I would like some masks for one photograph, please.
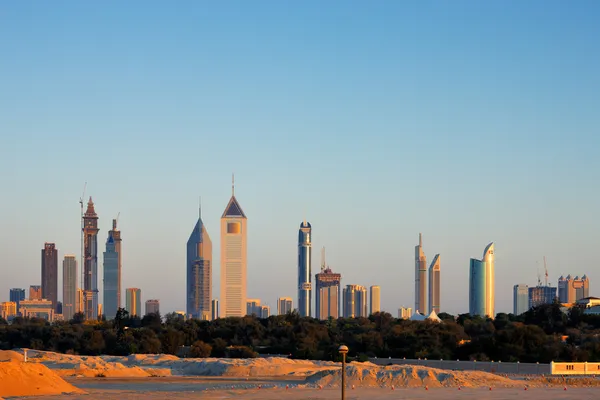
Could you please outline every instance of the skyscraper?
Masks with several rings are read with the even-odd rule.
[[[298,311],[300,316],[305,317],[311,316],[311,261],[311,224],[305,221],[299,225],[300,226],[298,238]]]
[[[255,316],[261,318],[262,313],[261,300],[259,299],[246,299],[246,315],[249,316]]]
[[[360,285],[348,285],[343,290],[344,313],[344,317],[349,318],[367,317],[367,291],[365,287]]]
[[[145,315],[152,314],[152,313],[159,314],[160,312],[160,304],[159,300],[155,299],[150,299],[145,302]]]
[[[31,285],[29,291],[29,300],[42,300],[42,289],[40,285]]]
[[[546,304],[552,304],[556,298],[557,288],[548,286],[539,286],[535,287],[528,288],[528,309],[540,306]]]
[[[469,285],[469,313],[473,316],[477,315],[482,316],[486,316],[486,268],[484,260],[471,259],[470,262]]]
[[[429,268],[429,314],[434,311],[436,314],[440,314],[441,300],[440,292],[441,280],[440,259],[440,255],[436,254]]]
[[[495,318],[495,266],[494,243],[491,243],[485,248],[483,256],[482,261],[485,262],[486,274],[485,308],[486,310],[485,315],[491,318]]]
[[[9,296],[10,302],[15,302],[16,304],[17,309],[17,313],[19,313],[20,302],[21,300],[25,300],[25,289],[17,288],[11,288]]]
[[[63,292],[62,296],[63,300],[63,316],[66,321],[72,319],[77,310],[77,263],[75,255],[65,255],[63,262]]]
[[[190,236],[187,243],[187,253],[186,290],[187,304],[186,312],[189,317],[203,320],[207,320],[211,318],[212,283],[212,242],[204,224],[201,218],[201,212],[199,207],[198,219]]]
[[[86,319],[97,319],[98,303],[98,280],[97,249],[98,217],[94,209],[94,205],[91,196],[87,205],[87,209],[83,217],[84,264],[83,273],[83,292],[84,302],[83,311]]]
[[[222,314],[225,317],[236,316],[240,317],[245,315],[247,271],[247,219],[238,202],[234,194],[234,182],[232,178],[232,195],[221,218],[221,299],[220,297]]]
[[[50,300],[55,308],[58,301],[58,251],[56,248],[54,243],[45,243],[44,247],[41,251],[41,273],[42,277],[41,281],[42,293],[42,298]]]
[[[126,309],[130,316],[141,316],[141,289],[137,288],[126,288]]]
[[[420,232],[419,237],[419,244],[415,248],[415,312],[425,313],[427,309],[426,304],[427,285],[426,276],[427,272],[426,257],[423,250],[422,241],[422,235]]]
[[[211,305],[211,319],[214,320],[218,319],[219,317],[219,300],[217,299],[213,299]]]
[[[104,314],[107,320],[114,319],[117,313],[119,306],[120,295],[119,291],[121,279],[119,267],[119,255],[116,248],[115,232],[121,233],[117,229],[117,223],[116,219],[113,219],[113,229],[108,232],[108,237],[106,243],[106,249],[103,255],[103,285],[103,294],[104,298],[103,309]]]
[[[370,289],[370,310],[369,314],[372,315],[376,313],[381,312],[380,299],[380,287],[378,286],[371,286]]]
[[[558,283],[558,297],[560,302],[570,304],[575,302],[580,299],[589,297],[589,278],[584,274],[580,279],[578,275],[574,278],[569,275],[565,278],[560,276]]]
[[[513,290],[513,315],[519,315],[524,313],[529,310],[529,289],[527,285],[521,284],[517,284],[519,285],[514,285]]]
[[[293,309],[293,302],[292,298],[288,297],[279,297],[277,301],[277,311],[278,315],[284,315],[291,312]]]
[[[325,320],[331,317],[337,319],[341,314],[341,296],[342,292],[341,287],[341,274],[332,272],[332,271],[326,263],[325,256],[325,248],[322,248],[321,255],[321,271],[315,275],[316,289],[316,300],[315,315],[317,319]]]
[[[262,319],[266,319],[269,318],[270,314],[270,306],[266,305],[264,305],[260,307],[261,314],[260,312],[260,315],[258,317]]]

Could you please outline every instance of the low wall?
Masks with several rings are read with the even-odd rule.
[[[543,375],[551,373],[551,364],[529,363],[524,363],[476,361],[437,360],[424,360],[390,358],[386,359],[378,358],[373,358],[368,360],[377,365],[383,366],[393,364],[418,365],[435,368],[460,371],[467,371],[471,370],[489,372],[503,374]]]

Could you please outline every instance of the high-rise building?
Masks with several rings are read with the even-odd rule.
[[[0,303],[0,317],[1,317],[6,320],[13,317],[17,316],[17,303],[12,301],[8,301],[10,302],[4,302]]]
[[[416,312],[426,312],[427,280],[427,272],[426,257],[423,250],[422,241],[422,235],[420,232],[419,237],[419,244],[415,248],[415,308]]]
[[[523,284],[518,284],[513,286],[513,315],[519,315],[524,313],[529,310],[529,289],[527,285]]]
[[[158,299],[150,299],[145,302],[145,315],[152,314],[160,314],[160,303]]]
[[[77,263],[75,255],[65,255],[63,262],[63,289],[62,293],[63,303],[63,313],[64,320],[71,320],[77,311]]]
[[[117,250],[117,243],[121,246],[120,232],[117,228],[117,220],[113,218],[113,228],[108,233],[108,237],[106,243],[106,249],[103,255],[103,311],[107,320],[115,318],[118,308],[120,308],[120,290],[121,282],[120,259],[120,255]],[[118,243],[115,237],[119,238]]]
[[[381,312],[380,297],[380,287],[378,286],[371,286],[370,289],[370,313],[368,314],[372,315],[376,313]]]
[[[367,291],[365,287],[360,285],[348,285],[343,290],[344,313],[344,317],[349,318],[367,317]]]
[[[234,183],[232,178],[232,196],[221,218],[221,283],[220,299],[224,317],[236,316],[240,317],[244,315],[246,302],[247,262],[247,219],[234,194]]]
[[[260,299],[247,299],[246,302],[246,315],[251,316],[255,315],[253,316],[261,317],[262,314],[261,301]]]
[[[55,311],[54,306],[50,300],[45,299],[37,300],[38,299],[32,300],[21,300],[21,316],[28,318],[40,318],[45,319],[51,322],[54,320]]]
[[[29,291],[29,300],[42,300],[42,289],[40,285],[31,285]]]
[[[410,319],[412,315],[412,308],[408,307],[409,308],[401,307],[398,311],[398,318],[403,319]]]
[[[84,256],[83,279],[83,292],[84,302],[83,311],[86,319],[97,319],[98,305],[98,262],[97,258],[98,254],[97,235],[99,231],[98,226],[98,217],[95,211],[94,205],[91,196],[87,205],[87,209],[83,217],[83,240]]]
[[[126,309],[130,316],[141,316],[141,289],[137,288],[126,288]]]
[[[485,315],[491,318],[495,318],[495,266],[494,243],[491,243],[486,246],[482,260],[485,262],[486,274],[486,292],[485,290],[486,297],[485,304],[486,310]]]
[[[58,299],[58,251],[54,243],[45,243],[44,247],[41,251],[41,276],[42,298],[46,299],[51,301],[54,307],[56,307]]]
[[[189,317],[205,320],[211,319],[212,279],[212,242],[204,224],[201,218],[201,212],[199,207],[198,219],[190,236],[187,243],[186,293],[187,301],[186,312]]]
[[[440,254],[436,254],[429,268],[429,315],[433,312],[440,314],[441,300],[440,292],[441,282],[440,257]]]
[[[316,300],[315,315],[317,319],[324,320],[331,318],[337,319],[341,314],[341,296],[342,292],[341,287],[341,274],[332,272],[325,260],[325,250],[323,247],[321,255],[321,271],[315,275],[316,291]]]
[[[219,300],[217,299],[213,299],[211,305],[211,316],[212,320],[215,320],[219,318]]]
[[[480,316],[486,316],[486,270],[484,261],[475,259],[471,259],[470,262],[469,285],[469,313],[473,316],[477,315]]]
[[[266,305],[264,305],[260,307],[261,312],[259,318],[264,319],[265,319],[269,318],[270,314],[270,307]]]
[[[15,302],[16,304],[17,310],[17,314],[19,313],[20,309],[20,301],[25,299],[25,289],[17,288],[12,288],[11,290],[10,288],[10,293],[9,298],[11,302]]]
[[[558,281],[558,294],[559,302],[569,304],[574,303],[578,300],[589,297],[589,278],[584,274],[580,279],[577,275],[574,279],[569,274],[565,279],[562,275]]]
[[[279,297],[277,301],[277,311],[278,315],[285,315],[293,311],[293,302],[292,298],[288,297]]]
[[[528,288],[528,309],[540,306],[546,304],[552,304],[556,298],[557,288],[548,286],[539,286],[535,287]]]
[[[311,283],[311,249],[312,251],[311,237],[312,231],[311,224],[305,221],[300,224],[300,227],[298,237],[298,311],[300,316],[305,317],[310,317],[312,308],[311,301],[312,290]]]

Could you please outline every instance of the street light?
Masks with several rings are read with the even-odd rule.
[[[348,347],[345,345],[341,345],[338,350],[339,352],[342,356],[342,360],[341,389],[341,400],[345,400],[345,371],[346,355],[348,352]]]

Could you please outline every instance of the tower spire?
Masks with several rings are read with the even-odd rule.
[[[199,196],[199,219],[201,219],[201,196]]]
[[[232,198],[234,195],[234,173],[232,173]]]
[[[422,247],[422,235],[423,234],[419,233],[419,246]]]

